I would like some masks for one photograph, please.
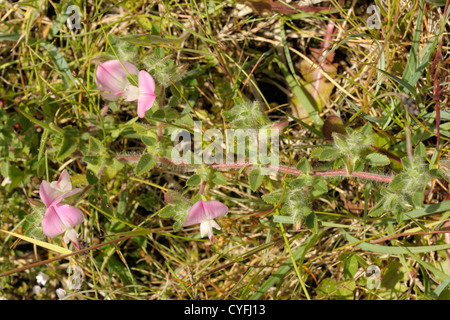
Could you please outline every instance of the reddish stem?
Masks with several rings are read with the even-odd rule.
[[[345,170],[328,170],[326,171],[316,171],[310,172],[310,175],[317,176],[340,176],[361,178],[366,179],[389,183],[394,179],[391,177],[364,172],[353,172],[349,173]],[[250,163],[244,162],[246,163],[230,163],[214,164],[210,165],[211,168],[219,170],[222,169],[229,169],[252,168],[257,168],[258,166]],[[290,167],[284,166],[276,166],[270,165],[265,167],[275,172],[280,171],[278,172],[285,173],[295,175],[299,175],[305,172]],[[158,157],[158,162],[163,163],[174,164],[182,166],[190,166],[190,164],[186,162],[179,162],[175,163],[170,159],[166,158]],[[126,160],[128,161],[132,159],[125,156],[123,156],[117,159],[120,160]],[[133,161],[130,162],[136,162],[139,160],[139,156],[134,156]]]

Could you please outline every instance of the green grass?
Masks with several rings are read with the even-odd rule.
[[[179,0],[151,2],[127,1],[87,1],[54,3],[50,1],[1,2],[0,7],[0,173],[0,299],[57,299],[56,288],[67,290],[66,299],[113,300],[201,299],[210,300],[301,300],[348,299],[363,300],[406,299],[431,300],[448,298],[450,242],[444,236],[449,214],[446,160],[450,134],[447,126],[449,11],[420,0],[376,1],[383,17],[381,29],[367,29],[367,2],[336,1],[324,2],[330,11],[287,13],[277,5],[271,14],[256,12],[242,0],[210,1]],[[256,129],[289,119],[289,124],[280,132],[280,172],[262,177],[256,166],[175,165],[168,160],[173,144],[171,136],[183,128],[194,133],[194,121],[202,121],[202,130]],[[98,60],[119,58],[131,62],[154,76],[159,98],[143,120],[137,117],[136,102],[108,102],[101,97],[94,80]],[[84,191],[68,200],[82,211],[86,220],[76,228],[84,247],[77,253],[59,237],[50,239],[43,235],[40,223],[45,209],[38,196],[41,180],[55,181],[63,169],[69,170],[73,185]],[[223,229],[215,230],[214,243],[200,236],[199,226],[182,227],[182,207],[167,205],[164,196],[174,191],[188,201],[217,200],[229,206],[229,215],[216,219]],[[321,71],[310,52],[323,47],[329,22],[334,21],[334,33]],[[66,25],[68,4],[78,5],[83,13],[80,30],[69,30]],[[404,92],[416,100],[421,113],[410,116],[398,96]],[[435,72],[444,91],[440,95],[441,131],[436,128]],[[81,269],[85,277],[80,287],[70,289],[69,265]],[[321,81],[320,92],[326,103],[314,99],[306,71]],[[39,271],[50,276],[42,296],[32,292]],[[379,288],[370,287],[369,266],[379,267]],[[341,123],[326,120],[331,115],[338,115]],[[327,140],[326,130],[335,132],[334,139]],[[261,110],[250,104],[256,100]]]

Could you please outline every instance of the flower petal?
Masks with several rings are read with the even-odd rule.
[[[205,218],[205,214],[203,206],[203,202],[204,201],[200,200],[192,206],[185,221],[184,220],[183,226],[188,226],[197,224],[201,223],[204,219]]]
[[[63,240],[67,245],[69,242],[69,241],[73,243],[75,247],[76,247],[78,251],[79,249],[78,233],[72,228],[66,230]]]
[[[156,89],[154,78],[147,72],[143,70],[142,69],[139,73],[139,79],[138,77],[139,87],[140,91],[145,94],[155,94],[155,87]]]
[[[204,220],[200,225],[200,232],[202,239],[206,234],[210,240],[211,243],[213,243],[213,237],[214,233],[213,232],[213,228],[220,230],[221,229],[220,227],[215,220],[211,219],[206,219],[208,220]]]
[[[72,190],[72,186],[71,182],[70,177],[66,169],[64,169],[60,175],[60,176],[56,183],[60,190],[64,191],[65,192]]]
[[[229,210],[227,206],[218,201],[212,200],[213,201],[208,201],[203,203],[204,212],[207,219],[213,219],[218,217],[227,215]]]
[[[228,207],[220,202],[215,200],[204,202],[200,200],[192,206],[186,219],[183,226],[188,226],[200,223],[206,219],[213,219],[218,217],[227,215],[228,211]]]
[[[63,227],[62,222],[53,206],[50,206],[46,211],[41,223],[42,228],[45,235],[51,238],[55,237],[57,236],[63,232]]]
[[[82,212],[77,208],[67,204],[62,203],[58,203],[58,204],[54,206],[58,216],[63,224],[67,227],[74,227],[84,221],[84,216]]]
[[[144,118],[146,111],[150,109],[154,103],[156,99],[156,95],[152,94],[145,94],[141,93],[140,96],[140,98],[138,100],[138,112],[137,110],[138,115],[140,118]]]
[[[42,201],[47,207],[51,205],[52,201],[56,198],[58,193],[55,189],[51,187],[51,183],[45,180],[43,180],[40,185],[40,187],[39,194]]]

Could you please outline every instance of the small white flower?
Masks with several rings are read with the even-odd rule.
[[[38,284],[40,284],[45,285],[49,278],[49,276],[41,272],[38,272],[40,273],[36,276],[36,280]]]
[[[11,184],[12,181],[11,180],[9,177],[7,177],[2,181],[1,186],[4,187],[9,184]]]
[[[63,299],[66,295],[66,291],[64,289],[60,288],[59,287],[56,291],[56,293],[58,297],[59,300]]]

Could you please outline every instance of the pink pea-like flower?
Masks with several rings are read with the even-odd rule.
[[[151,108],[154,103],[156,98],[155,89],[155,82],[152,76],[147,72],[143,70],[139,71],[136,66],[128,62],[121,62],[118,60],[110,60],[103,63],[99,64],[96,72],[95,81],[98,87],[101,91],[101,96],[105,99],[111,101],[116,101],[121,97],[123,97],[125,101],[138,101],[138,115],[141,119],[145,116],[145,112]],[[138,75],[138,86],[129,82],[127,75]]]
[[[49,237],[52,238],[64,233],[64,241],[68,244],[70,240],[78,250],[79,247],[78,234],[73,228],[84,221],[84,215],[80,210],[72,206],[61,202],[63,199],[73,195],[81,191],[80,187],[73,189],[68,172],[64,170],[57,181],[49,182],[44,180],[41,184],[39,193],[42,201],[46,206],[47,208],[41,223],[44,234]]]
[[[213,244],[213,228],[220,230],[221,228],[214,219],[223,216],[227,215],[229,210],[227,206],[218,201],[208,201],[204,202],[200,200],[192,206],[184,223],[183,226],[188,226],[198,224],[200,223],[200,233],[203,238],[206,234]]]
[[[130,73],[130,75],[138,75],[139,71],[136,66],[128,62],[116,60],[110,60],[105,62],[98,65],[95,77],[95,81],[98,88],[101,92],[101,96],[105,99],[111,101],[116,101],[123,95],[126,90],[129,83],[127,77]]]

